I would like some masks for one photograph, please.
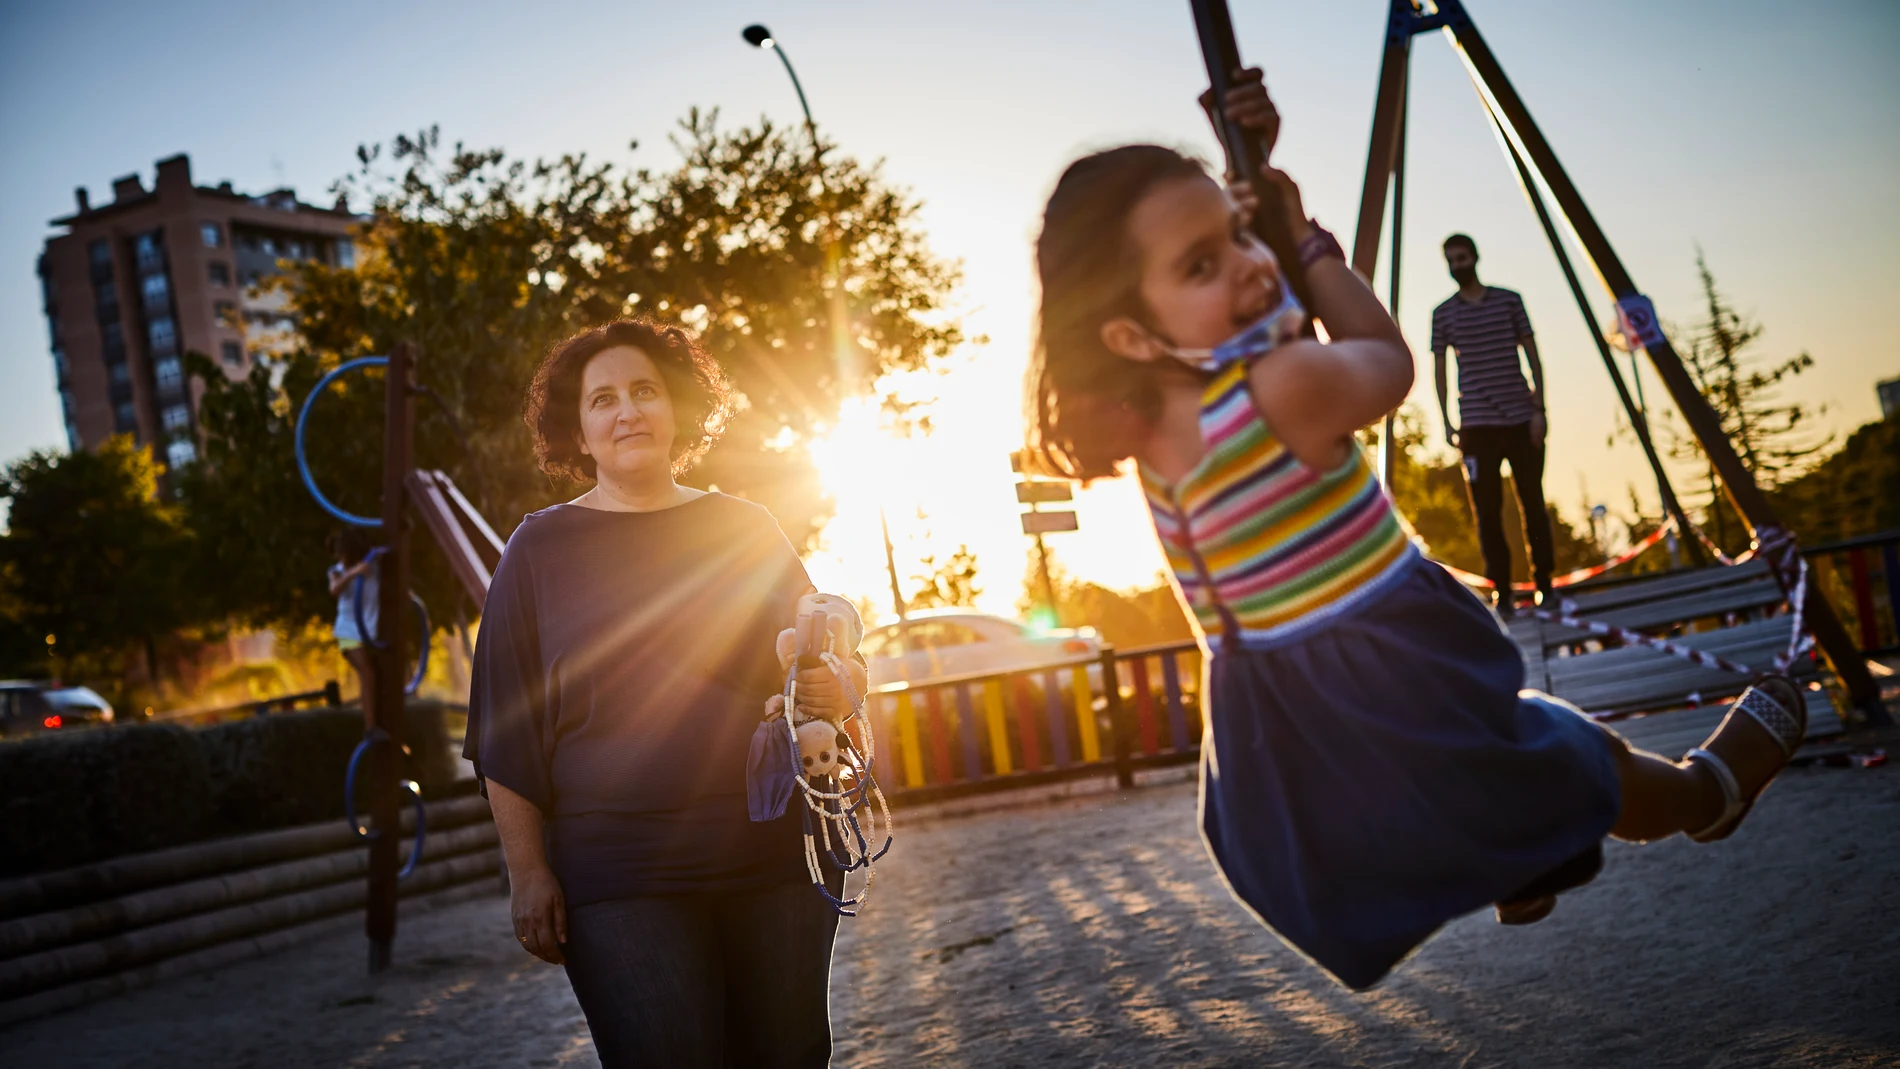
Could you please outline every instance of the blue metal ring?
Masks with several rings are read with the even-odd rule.
[[[382,521],[347,512],[334,504],[318,489],[306,457],[304,439],[306,420],[317,398],[341,375],[357,369],[388,365],[387,356],[369,356],[346,361],[323,376],[312,389],[301,406],[295,427],[294,440],[295,459],[306,488],[318,505],[334,518],[351,525],[369,528],[379,528]]]
[[[354,783],[360,760],[374,745],[391,741],[387,733],[378,729],[366,734],[353,752],[346,769],[345,795],[346,819],[355,834],[366,841],[381,838],[382,829],[370,829],[357,822],[354,806]],[[412,798],[416,824],[414,840],[411,854],[397,875],[398,880],[405,879],[415,871],[423,854],[426,837],[426,807],[418,786],[414,781],[404,780],[399,784]]]

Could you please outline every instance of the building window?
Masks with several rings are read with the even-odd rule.
[[[166,432],[174,434],[189,428],[191,420],[189,408],[183,404],[175,404],[164,408],[162,416],[162,423]]]
[[[346,240],[340,240],[335,243],[335,258],[336,266],[345,269],[354,269],[354,247],[353,242]]]
[[[90,263],[94,266],[101,266],[110,267],[112,260],[110,244],[107,239],[98,239],[89,243],[88,250]]]
[[[129,400],[117,404],[115,408],[115,431],[119,433],[135,433],[137,429],[136,411],[134,405]]]
[[[124,354],[123,330],[120,324],[116,320],[102,323],[101,329],[102,347],[102,355],[108,363],[123,360]]]
[[[138,236],[135,242],[135,249],[138,268],[141,273],[163,272],[163,259],[159,231],[152,231]]]
[[[242,366],[244,359],[243,348],[240,343],[228,340],[221,343],[221,358],[225,364],[234,367]]]
[[[178,440],[168,444],[166,451],[169,466],[174,470],[185,466],[193,462],[196,456],[194,445],[188,440]]]
[[[237,307],[232,301],[216,301],[214,305],[214,316],[219,325],[238,326]]]
[[[165,305],[169,299],[169,286],[167,278],[163,273],[146,275],[142,280],[141,285],[144,301],[147,307],[157,307]]]
[[[174,322],[168,317],[158,317],[151,320],[148,329],[148,336],[151,348],[155,354],[163,352],[168,353],[176,350],[176,331]]]
[[[168,357],[155,362],[154,373],[158,388],[165,392],[176,392],[182,385],[183,379],[181,362],[175,357]]]
[[[222,262],[211,262],[208,266],[209,280],[212,286],[225,287],[230,286],[230,273],[228,265]]]
[[[129,365],[120,361],[109,364],[108,369],[110,382],[117,384],[128,384],[130,380],[130,374]]]
[[[259,248],[266,255],[275,257],[278,251],[276,243],[271,237],[266,236],[259,239]]]
[[[223,238],[220,226],[216,223],[206,222],[201,225],[201,232],[204,248],[220,248],[223,244]]]
[[[244,284],[247,288],[256,286],[263,281],[266,276],[262,270],[256,269],[252,269],[244,272]]]

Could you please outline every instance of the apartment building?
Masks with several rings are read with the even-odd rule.
[[[71,449],[93,448],[113,434],[132,434],[174,468],[190,463],[197,454],[196,411],[201,388],[186,380],[181,357],[188,351],[205,352],[230,378],[244,377],[257,359],[281,343],[290,326],[280,295],[260,291],[259,284],[294,261],[313,260],[344,267],[354,262],[349,230],[356,221],[341,199],[330,209],[303,203],[288,188],[253,196],[234,191],[228,181],[212,188],[195,186],[186,154],[158,161],[154,186],[148,190],[136,174],[114,180],[112,202],[94,206],[84,188],[76,190],[76,213],[50,222],[62,231],[47,239],[38,267],[64,421]]]

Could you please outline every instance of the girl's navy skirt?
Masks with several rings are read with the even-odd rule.
[[[1210,660],[1204,693],[1212,697],[1202,761],[1201,825],[1205,841],[1236,896],[1285,941],[1354,990],[1372,986],[1447,921],[1499,901],[1601,843],[1619,814],[1619,779],[1609,734],[1570,705],[1523,687],[1520,653],[1485,607],[1441,568],[1421,559],[1387,590],[1352,615],[1272,649],[1218,648]]]

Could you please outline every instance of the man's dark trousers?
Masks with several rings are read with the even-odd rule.
[[[1509,460],[1524,524],[1526,541],[1537,583],[1547,584],[1553,569],[1551,530],[1541,483],[1544,467],[1544,447],[1533,440],[1530,422],[1507,425],[1462,427],[1459,436],[1487,575],[1501,592],[1511,589],[1512,559],[1502,520],[1503,492],[1501,463]]]

